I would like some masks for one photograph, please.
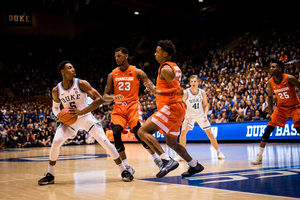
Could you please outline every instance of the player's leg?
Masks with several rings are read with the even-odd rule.
[[[269,138],[271,134],[275,128],[274,126],[270,125],[269,124],[266,128],[264,133],[261,139],[259,148],[259,152],[254,159],[251,160],[251,164],[261,164],[262,162],[262,156],[266,145],[269,140]]]
[[[203,129],[207,136],[210,140],[211,145],[214,147],[217,153],[217,155],[218,159],[225,159],[225,158],[224,154],[220,151],[219,146],[217,140],[214,136],[212,132],[212,130],[210,126],[208,128],[204,129]]]
[[[143,140],[142,141],[138,135],[138,130],[140,129],[141,125],[142,124],[138,121],[136,126],[133,129],[134,134],[137,140],[141,142],[144,148],[148,151],[151,156],[154,163],[160,168],[162,165],[162,161],[160,157],[159,157],[157,153],[155,153]]]
[[[181,145],[185,147],[186,145],[186,134],[187,136],[188,131],[193,129],[193,125],[195,125],[191,123],[190,125],[186,120],[185,120],[182,125],[181,133],[180,134],[179,138],[179,142]]]
[[[182,126],[179,138],[179,144],[181,144],[184,148],[186,145],[186,136],[188,132],[188,131],[193,129],[194,124],[190,123],[188,123],[186,119],[185,119],[182,125]],[[174,160],[179,161],[184,161],[184,159],[179,155],[175,157]]]
[[[112,128],[115,145],[116,148],[119,153],[120,157],[122,161],[127,161],[127,158],[125,152],[125,147],[121,138],[124,127],[126,127],[127,123],[127,119],[123,117],[122,113],[123,114],[126,115],[126,110],[123,106],[118,104],[114,104],[114,109],[111,116],[111,128]]]
[[[60,148],[65,141],[70,137],[76,134],[76,130],[68,126],[61,124],[57,129],[51,146],[50,151],[49,159],[48,172],[45,177],[39,180],[38,183],[41,185],[50,184],[54,183],[55,169],[56,162],[59,155]]]
[[[204,170],[204,167],[199,163],[192,158],[187,151],[186,148],[177,142],[177,138],[172,136],[166,135],[166,141],[167,145],[171,148],[187,162],[189,166],[189,168],[186,172],[182,173],[182,176],[186,177],[191,176],[196,173],[198,173]]]
[[[151,117],[146,120],[146,121],[141,127],[138,132],[138,136],[146,143],[147,143],[149,147],[159,155],[162,160],[163,164],[156,176],[158,178],[160,178],[164,176],[171,171],[175,169],[179,166],[179,163],[174,160],[166,154],[160,145],[158,141],[152,134],[158,131],[159,129],[157,125],[153,122],[153,118]]]
[[[118,166],[121,173],[122,179],[124,181],[132,181],[133,179],[133,177],[131,173],[127,170],[125,166],[122,162],[116,149],[114,145],[110,142],[106,136],[100,123],[99,122],[95,122],[89,130],[89,134],[96,139],[99,144],[104,148],[113,159],[114,161]]]
[[[142,122],[142,117],[140,107],[140,105],[138,101],[134,102],[131,102],[128,106],[126,115],[128,118],[128,123],[129,125],[132,129],[137,140],[141,142],[143,146],[150,154],[155,164],[159,167],[161,167],[162,163],[162,162],[159,156],[142,140],[140,138],[137,133],[141,126]]]

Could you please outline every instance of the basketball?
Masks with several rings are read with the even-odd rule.
[[[77,118],[77,116],[73,116],[75,115],[69,112],[69,107],[65,107],[65,109],[64,107],[58,115],[59,120],[64,124],[67,125],[71,125],[76,122]]]

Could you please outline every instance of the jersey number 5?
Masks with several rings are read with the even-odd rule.
[[[130,91],[131,87],[131,83],[129,82],[118,82],[118,90],[121,91],[125,91],[123,90],[127,91]]]

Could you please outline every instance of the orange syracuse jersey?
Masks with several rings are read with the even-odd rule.
[[[120,100],[114,100],[117,102],[129,101],[133,101],[138,100],[138,98],[140,82],[137,77],[136,72],[136,67],[131,65],[130,65],[128,69],[124,71],[120,71],[119,67],[115,68],[112,72],[114,87],[114,95],[116,95],[120,94],[124,96],[124,99]]]
[[[299,105],[299,99],[296,92],[295,87],[290,85],[288,81],[288,74],[282,74],[283,78],[280,84],[276,84],[274,81],[273,76],[269,81],[270,83],[272,88],[273,94],[274,92],[278,101],[278,106],[287,107],[292,107],[298,105]]]
[[[163,90],[170,89],[170,87],[167,81],[163,79],[160,78],[161,68],[162,70],[163,66],[167,65],[171,66],[175,74],[177,80],[180,85],[180,83],[182,75],[181,69],[178,67],[176,63],[172,62],[164,62],[160,67],[158,71],[158,75],[156,83],[156,89],[159,90]],[[157,106],[158,110],[162,108],[164,105],[168,105],[177,102],[181,102],[181,93],[179,94],[175,94],[171,96],[157,95],[156,94]]]

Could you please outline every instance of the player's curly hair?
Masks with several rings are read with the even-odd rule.
[[[160,40],[157,45],[158,46],[160,46],[163,50],[169,54],[169,56],[172,56],[176,54],[176,50],[175,46],[171,40]]]
[[[66,60],[62,61],[58,66],[58,73],[61,74],[61,71],[67,63],[72,63],[70,61]]]

